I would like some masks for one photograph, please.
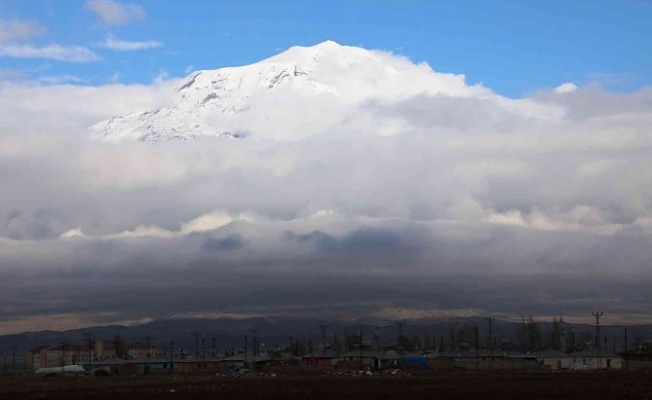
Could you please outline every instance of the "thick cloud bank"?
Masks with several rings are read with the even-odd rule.
[[[652,263],[652,88],[629,94],[613,94],[596,87],[562,86],[537,92],[525,99],[506,99],[481,86],[466,86],[463,77],[434,72],[426,65],[412,65],[420,73],[393,80],[395,87],[382,87],[383,95],[366,94],[344,111],[323,96],[317,102],[325,112],[303,112],[295,141],[280,117],[256,121],[262,133],[279,129],[279,141],[254,132],[248,139],[201,138],[192,141],[103,143],[87,138],[87,127],[110,116],[163,106],[173,101],[179,81],[159,81],[149,86],[53,86],[0,84],[0,327],[5,332],[43,326],[44,321],[62,321],[59,327],[181,315],[326,313],[331,316],[356,317],[367,315],[397,317],[486,312],[503,315],[582,315],[599,307],[615,321],[651,315],[650,270]],[[273,116],[296,116],[296,105],[290,98],[285,104],[255,104]],[[418,86],[425,78],[450,86],[438,93],[405,89],[406,84]],[[394,63],[409,64],[408,60],[380,52],[376,55]]]

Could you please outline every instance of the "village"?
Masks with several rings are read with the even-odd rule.
[[[4,357],[1,371],[3,375],[36,375],[130,376],[154,374],[215,373],[235,376],[276,373],[281,374],[301,373],[308,371],[374,373],[409,371],[544,371],[647,370],[652,367],[652,345],[647,340],[617,351],[614,339],[612,349],[607,344],[607,340],[590,340],[580,345],[567,346],[564,334],[557,342],[553,339],[547,346],[523,348],[507,340],[498,341],[494,336],[479,340],[477,329],[466,329],[466,338],[471,340],[464,341],[464,330],[460,331],[456,342],[445,340],[443,334],[428,347],[415,342],[402,333],[392,342],[381,343],[377,335],[365,342],[362,332],[345,337],[341,345],[326,338],[326,326],[322,326],[323,338],[305,343],[291,339],[287,346],[266,346],[257,339],[255,330],[244,336],[243,348],[216,349],[214,339],[211,347],[197,332],[194,349],[185,350],[171,341],[164,348],[153,344],[149,335],[145,341],[131,343],[117,335],[111,340],[90,338],[84,343],[69,343],[45,344],[29,350],[25,356],[14,354]]]
[[[307,396],[315,398],[369,399],[410,397],[428,399],[436,392],[440,398],[483,398],[490,399],[521,398],[541,399],[558,398],[643,398],[651,393],[652,345],[641,328],[604,325],[601,333],[598,326],[565,324],[561,318],[547,324],[524,318],[520,324],[511,324],[488,317],[480,317],[451,325],[448,332],[426,330],[402,320],[380,326],[320,325],[297,326],[292,337],[271,336],[262,325],[234,331],[235,336],[220,338],[215,329],[205,332],[189,330],[174,336],[170,330],[147,329],[154,334],[96,335],[82,332],[73,338],[45,344],[0,356],[0,398],[60,398],[129,399],[202,398],[219,395],[222,399],[265,398],[303,399]],[[511,335],[504,333],[507,326],[514,328]]]

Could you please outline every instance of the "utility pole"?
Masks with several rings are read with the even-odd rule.
[[[396,325],[397,325],[398,331],[398,335],[397,348],[402,347],[403,341],[403,331],[406,321],[404,320],[399,320],[395,321]]]
[[[380,352],[380,336],[378,332],[378,327],[375,327],[374,332],[374,337],[373,335],[374,343],[374,347],[373,351],[377,353]]]
[[[65,341],[62,340],[61,349],[61,371],[63,374],[65,363]]]
[[[93,359],[92,354],[92,341],[93,343],[92,334],[88,332],[83,335],[86,339],[88,347],[87,349],[88,353],[88,362],[89,364],[92,363]]]
[[[151,350],[151,341],[152,337],[150,335],[146,335],[147,346],[146,361],[146,369],[145,373],[148,374],[151,367],[150,362],[151,362],[150,358]]]
[[[171,373],[174,373],[174,344],[173,340],[170,340],[170,369]]]
[[[216,356],[216,339],[214,336],[212,339],[212,358],[215,358]]]
[[[318,326],[320,327],[322,334],[322,354],[325,355],[326,351],[326,329],[330,326],[323,324]]]
[[[629,358],[628,339],[628,334],[626,326],[624,329],[624,333],[625,353],[625,370],[628,370],[629,364]]]
[[[495,319],[495,316],[488,316],[484,318],[486,320],[488,324],[489,334],[489,349],[490,365],[490,369],[494,370],[493,369],[493,354],[494,346],[493,327],[493,323]]]
[[[248,336],[246,335],[244,335],[244,360],[246,361],[248,357]]]
[[[258,329],[252,328],[250,331],[252,335],[252,342],[253,354],[254,360],[255,360],[257,353],[257,342],[256,335],[258,331]]]
[[[252,335],[252,349],[253,355],[251,363],[249,368],[252,373],[255,373],[256,361],[256,357],[258,353],[258,351],[257,347],[258,347],[256,335],[258,333],[258,329],[254,328],[253,327],[250,331]]]
[[[442,354],[443,354],[444,350],[444,333],[442,333],[440,334],[440,338],[439,353]]]
[[[361,328],[360,333],[360,369],[361,371],[364,370],[363,355],[363,331]]]
[[[88,340],[88,360],[89,364],[93,362],[93,351],[92,347],[93,341],[92,337],[89,337]]]
[[[206,358],[206,354],[205,339],[203,336],[201,340],[202,344],[202,361],[204,364],[204,368],[205,366]]]
[[[199,341],[201,334],[201,332],[197,332],[194,332],[195,340],[195,360],[198,365],[199,363]]]
[[[494,349],[493,328],[493,323],[495,319],[495,316],[489,316],[485,317],[485,321],[486,320],[488,324],[489,336],[489,346],[488,346],[490,351]]]
[[[479,354],[480,349],[479,342],[478,326],[476,324],[474,327],[475,351],[476,359],[476,370],[479,370],[480,357]]]
[[[595,311],[591,313],[595,318],[595,324],[596,332],[595,343],[597,348],[598,358],[599,363],[598,364],[599,368],[602,368],[602,355],[600,341],[600,317],[602,317],[604,313],[601,311]]]

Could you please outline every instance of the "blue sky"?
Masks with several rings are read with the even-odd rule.
[[[76,77],[84,84],[99,84],[117,80],[125,83],[150,82],[162,72],[172,76],[182,76],[190,69],[208,69],[252,63],[293,45],[311,45],[330,38],[342,44],[384,49],[402,54],[415,61],[427,61],[435,70],[465,74],[471,83],[481,82],[499,93],[514,97],[524,96],[541,87],[553,87],[568,81],[583,85],[598,83],[613,91],[631,91],[650,84],[652,65],[652,3],[644,0],[596,1],[393,1],[332,0],[328,1],[180,1],[170,0],[118,2],[96,1],[96,7],[121,7],[127,13],[110,20],[111,14],[102,15],[86,1],[27,0],[23,1],[0,0],[0,20],[4,24],[5,36],[0,35],[0,45],[45,46],[53,44],[85,47],[98,57],[90,62],[71,62],[41,58],[19,58],[3,52],[0,64],[4,76],[38,79]],[[111,50],[100,46],[108,40],[150,43],[149,49],[126,51]],[[10,21],[27,21],[40,28],[19,38],[6,32],[16,28]]]

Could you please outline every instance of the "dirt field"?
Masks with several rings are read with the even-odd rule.
[[[0,378],[0,399],[25,399],[36,398],[59,399],[65,398],[137,400],[154,399],[282,399],[286,400],[343,399],[498,399],[652,399],[652,373],[606,372],[586,373],[448,373],[395,377],[391,376],[379,377],[293,376],[254,378],[197,377],[183,376],[167,377],[103,378]]]

